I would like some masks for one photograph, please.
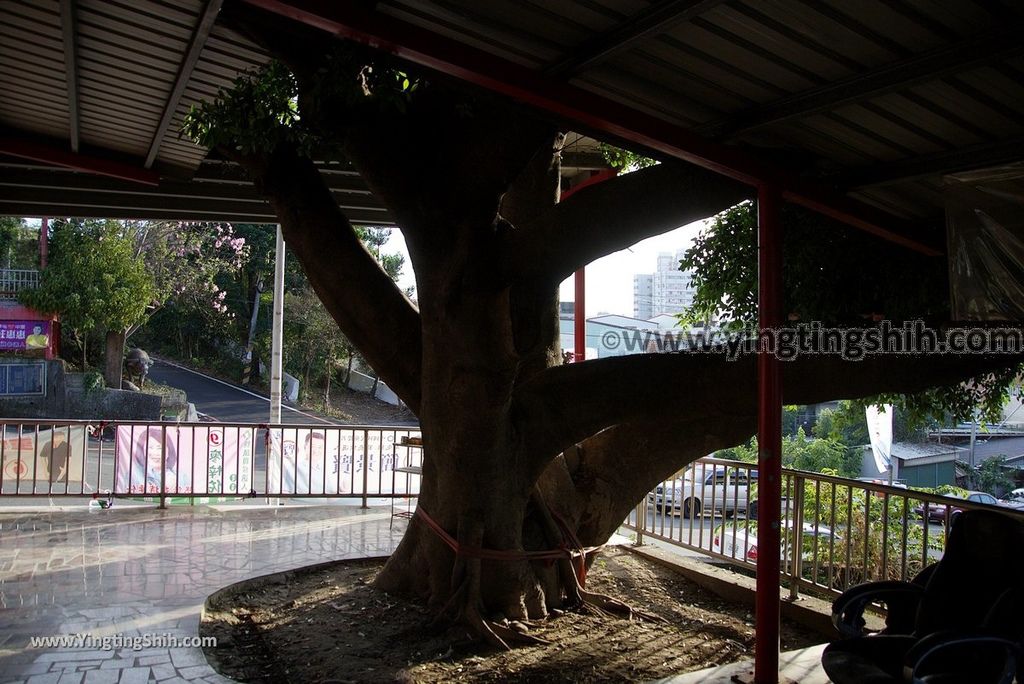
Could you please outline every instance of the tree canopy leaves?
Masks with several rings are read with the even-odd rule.
[[[783,299],[790,321],[868,328],[885,319],[900,325],[905,321],[921,320],[937,325],[948,320],[948,287],[944,260],[926,257],[895,246],[889,249],[876,238],[789,205],[783,210]],[[692,306],[680,316],[684,323],[691,324],[717,318],[724,331],[752,335],[757,327],[757,234],[756,204],[746,201],[712,218],[680,260],[680,269],[690,271],[696,292]],[[1007,397],[1021,391],[1016,380],[1021,368],[1014,366],[955,385],[910,395],[885,394],[859,401],[857,407],[872,403],[893,403],[901,408],[906,419],[914,425],[950,416],[961,421],[971,416],[976,407],[987,421],[997,421]]]
[[[142,260],[135,254],[133,242],[122,234],[120,225],[117,221],[69,220],[54,220],[49,265],[42,273],[39,289],[23,291],[20,298],[23,303],[41,311],[59,313],[65,325],[86,333],[94,329],[123,331],[142,320],[156,293],[155,283]]]
[[[301,107],[299,85],[294,72],[280,60],[273,60],[258,71],[240,76],[229,89],[219,91],[217,98],[192,107],[182,126],[182,134],[208,148],[226,148],[245,155],[271,149],[282,142],[290,144],[308,156],[323,145],[332,143],[327,128],[305,120],[302,116],[371,116],[389,109],[404,110],[410,99],[422,86],[422,82],[378,57],[374,58],[361,50],[339,49],[327,54],[325,64],[308,76],[309,87]],[[329,107],[331,114],[321,111]]]

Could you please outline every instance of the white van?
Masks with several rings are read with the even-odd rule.
[[[741,466],[730,466],[696,463],[684,472],[681,476],[658,485],[648,496],[648,502],[653,504],[655,511],[667,515],[682,513],[684,518],[697,517],[708,511],[726,514],[744,513],[748,505],[750,483],[757,481],[757,470]]]

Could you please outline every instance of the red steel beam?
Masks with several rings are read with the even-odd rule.
[[[359,3],[325,0],[243,0],[249,4],[343,38],[349,39],[510,97],[579,124],[588,129],[603,132],[708,169],[753,186],[769,181],[779,187],[785,199],[890,241],[931,256],[941,254],[940,239],[931,244],[914,236],[915,232],[904,221],[810,181],[737,148],[712,142],[683,128],[528,68],[398,19],[367,9]]]
[[[782,196],[777,188],[762,184],[758,189],[758,324],[760,333],[758,361],[758,459],[759,481],[757,532],[758,547],[755,608],[755,662],[754,677],[756,684],[776,684],[779,680],[780,619],[780,583],[782,444],[782,389],[779,366],[780,362],[766,342],[782,324],[782,235],[781,214]],[[795,544],[799,549],[799,535]]]
[[[159,174],[155,171],[116,161],[94,157],[31,141],[21,139],[11,135],[0,135],[0,153],[93,174],[107,176],[150,186],[157,186],[159,182]]]

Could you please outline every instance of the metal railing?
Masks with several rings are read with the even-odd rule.
[[[365,506],[369,499],[415,497],[419,490],[419,475],[410,474],[408,466],[419,466],[422,450],[404,442],[421,434],[417,428],[397,426],[264,425],[236,423],[168,423],[170,422],[24,421],[4,423],[0,447],[0,497],[80,497],[101,494],[155,498],[163,505],[169,500],[193,501],[197,498],[333,498],[358,499]]]
[[[39,284],[39,271],[34,269],[0,269],[0,298],[5,299],[9,299],[16,298],[18,292],[28,289],[36,289]]]
[[[142,497],[161,503],[251,497],[266,498],[351,499],[367,506],[370,499],[415,498],[419,493],[422,447],[413,438],[421,436],[417,427],[274,425],[235,423],[169,423],[24,420],[4,423],[0,447],[0,497],[87,497],[103,494]],[[802,587],[837,592],[864,581],[882,579],[911,579],[921,568],[941,557],[951,521],[959,510],[994,507],[906,489],[794,470],[784,470],[782,513],[782,576],[794,598]],[[753,570],[759,552],[756,535],[757,467],[753,464],[704,457],[652,490],[623,524],[636,532],[637,544],[649,537]],[[1024,517],[1021,513],[998,507],[1003,512]]]
[[[782,577],[794,599],[802,587],[837,593],[864,581],[888,579],[911,580],[923,567],[941,558],[952,518],[961,510],[987,508],[1024,518],[1018,511],[892,486],[788,469],[783,472],[782,526]],[[755,568],[757,555],[766,551],[758,548],[756,534],[757,500],[757,465],[704,457],[652,490],[623,525],[636,533],[638,545],[646,538],[655,539],[747,568]]]

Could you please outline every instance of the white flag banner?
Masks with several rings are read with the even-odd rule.
[[[880,474],[888,472],[890,468],[893,437],[892,405],[884,405],[880,407],[872,405],[866,408],[866,417],[868,430],[871,442],[871,446],[876,466]]]

